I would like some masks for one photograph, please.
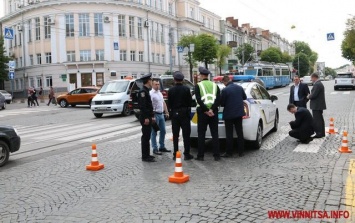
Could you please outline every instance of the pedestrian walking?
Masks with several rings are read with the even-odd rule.
[[[190,117],[192,101],[192,97],[190,89],[182,84],[184,79],[184,75],[180,71],[176,71],[173,76],[174,78],[175,86],[169,89],[168,96],[168,105],[171,119],[173,136],[173,140],[174,150],[173,159],[176,160],[176,153],[179,149],[178,150],[178,145],[180,129],[182,130],[182,134],[184,146],[184,160],[190,160],[194,158],[190,153],[190,140],[191,128]]]
[[[196,108],[198,116],[197,126],[198,130],[198,154],[196,160],[204,161],[205,143],[205,138],[207,126],[209,126],[212,138],[214,159],[216,161],[220,160],[220,154],[218,132],[218,108],[220,100],[220,91],[218,85],[211,81],[207,79],[210,72],[207,68],[199,67],[200,82],[195,86],[195,93],[197,104]]]
[[[37,98],[37,92],[34,86],[32,92],[31,96],[34,103],[35,105],[36,103],[38,107],[39,105]]]
[[[54,101],[56,106],[57,104],[57,102],[56,102],[54,90],[52,86],[50,86],[49,96],[49,100],[47,106],[49,106],[52,101]]]
[[[240,157],[244,155],[244,142],[243,127],[242,122],[245,115],[243,100],[247,99],[244,89],[240,86],[233,83],[230,79],[228,75],[227,75],[222,78],[223,83],[226,87],[222,90],[221,95],[221,106],[225,108],[223,108],[223,117],[225,125],[226,139],[226,153],[223,154],[222,157],[233,157],[233,143],[234,127],[237,135],[237,152]]]
[[[309,100],[307,97],[310,92],[308,85],[301,82],[300,83],[300,79],[298,75],[295,75],[293,80],[294,84],[294,85],[291,86],[290,91],[289,104],[293,104],[298,107],[302,107],[307,108],[307,103]]]
[[[41,98],[41,104],[43,101],[43,89],[41,86],[40,89],[38,93],[39,95],[40,100]]]
[[[300,143],[307,144],[314,139],[310,136],[314,134],[313,125],[313,119],[311,114],[308,109],[301,107],[297,107],[293,104],[289,104],[286,109],[295,116],[295,120],[290,122],[289,123],[291,127],[292,131],[289,131],[289,135],[294,138],[298,139]]]
[[[138,103],[140,110],[140,115],[139,120],[142,126],[141,148],[142,154],[142,161],[149,162],[155,162],[155,157],[150,155],[150,143],[149,143],[151,135],[152,127],[152,123],[155,122],[155,121],[152,102],[149,91],[149,88],[151,88],[152,84],[151,74],[146,74],[141,77],[141,79],[143,83],[143,88],[139,91],[138,96]]]
[[[28,108],[29,107],[35,106],[35,104],[32,97],[32,89],[28,89],[28,99],[27,97],[28,101],[27,99],[28,104]]]
[[[162,152],[171,152],[171,150],[166,149],[165,146],[166,125],[165,121],[165,117],[169,117],[169,115],[167,107],[162,94],[160,91],[160,83],[158,79],[153,79],[152,84],[152,90],[149,91],[152,102],[155,120],[157,124],[159,127],[160,132],[159,137],[159,150],[158,147],[156,138],[157,136],[157,132],[153,129],[151,132],[151,145],[153,149],[153,154],[160,155],[162,155]]]
[[[316,72],[311,75],[311,79],[313,83],[313,87],[310,94],[309,93],[308,98],[310,101],[310,109],[312,110],[313,118],[313,127],[316,134],[313,138],[320,138],[325,137],[325,124],[323,114],[323,110],[327,109],[326,108],[325,93],[324,86],[320,80],[319,81],[319,76]]]

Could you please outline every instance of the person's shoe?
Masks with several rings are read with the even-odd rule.
[[[221,159],[220,156],[215,156],[214,159],[215,161],[219,161]]]
[[[243,157],[245,154],[243,153],[239,153],[238,155],[239,157]]]
[[[184,160],[191,160],[195,157],[194,156],[190,154],[186,154],[185,156],[184,154]]]
[[[150,158],[155,159],[155,157],[150,155],[149,156]]]
[[[234,157],[232,156],[234,155],[227,153],[225,153],[221,155],[221,157],[228,158]]]
[[[146,158],[142,158],[142,161],[147,162],[156,162],[154,158],[150,157]]]
[[[159,152],[170,152],[172,151],[165,148],[161,148],[160,147]]]
[[[202,161],[204,161],[204,157],[196,157],[195,160]]]
[[[303,144],[309,144],[309,142],[313,141],[313,138],[309,137],[311,138],[309,138],[300,142]]]
[[[162,155],[162,153],[157,150],[155,150],[154,149],[153,154],[158,155]]]

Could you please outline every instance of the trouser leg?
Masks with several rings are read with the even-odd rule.
[[[182,131],[184,146],[184,154],[190,154],[190,139],[191,129],[191,125],[189,117],[183,117],[181,120]]]
[[[207,115],[206,115],[200,111],[198,114],[198,122],[197,126],[198,132],[198,152],[197,157],[204,157],[205,145],[205,136],[207,128],[208,123],[207,122]]]
[[[216,115],[214,116],[209,118],[209,126],[212,138],[213,146],[213,150],[214,156],[220,156],[219,140],[218,131],[218,116]]]
[[[234,124],[237,135],[237,152],[240,154],[244,152],[244,142],[243,127],[242,123],[243,121],[242,117],[239,117],[235,119]]]
[[[142,158],[148,158],[150,154],[150,144],[149,144],[151,133],[151,125],[146,125],[142,124],[142,133],[141,142]]]
[[[163,114],[162,115],[158,115],[159,122],[157,123],[160,129],[159,140],[159,148],[165,148],[165,143],[166,127],[165,118]]]
[[[226,139],[226,153],[232,155],[233,153],[233,121],[230,119],[224,121],[225,125]]]
[[[172,118],[172,127],[173,137],[174,153],[173,152],[174,156],[175,156],[175,155],[178,150],[179,133],[180,131],[180,123],[177,117],[173,117],[175,118]]]

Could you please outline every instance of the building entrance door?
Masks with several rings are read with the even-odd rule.
[[[75,84],[75,88],[77,88],[77,74],[76,73],[72,73],[70,74],[69,75],[69,83],[71,84]]]
[[[82,73],[81,76],[81,87],[87,86],[91,86],[93,85],[92,82],[92,73]]]

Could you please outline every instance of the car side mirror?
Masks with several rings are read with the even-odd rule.
[[[275,101],[278,100],[278,97],[274,95],[271,95],[271,98],[270,98],[273,103]]]

